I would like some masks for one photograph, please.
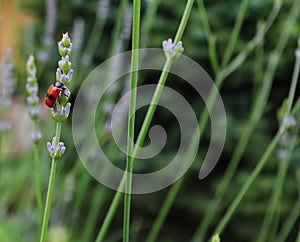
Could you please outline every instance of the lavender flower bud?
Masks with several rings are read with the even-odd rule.
[[[72,44],[67,32],[63,35],[62,41],[58,42],[58,50],[60,55],[62,56],[66,56],[71,54],[72,48]]]
[[[282,124],[284,128],[284,129],[289,130],[296,126],[297,122],[295,118],[296,117],[291,116],[290,117],[286,117],[283,119],[283,123]]]
[[[55,104],[52,109],[52,115],[53,119],[57,122],[64,122],[68,117],[70,112],[71,104],[72,103],[68,103],[64,106],[59,106]]]
[[[167,59],[175,59],[179,57],[184,51],[184,48],[182,46],[182,42],[180,41],[175,45],[170,37],[169,39],[165,41],[164,40],[162,44],[165,55]]]
[[[47,142],[47,148],[49,152],[51,158],[56,159],[60,158],[65,152],[66,151],[66,147],[65,147],[63,142],[59,142],[56,147],[56,137],[54,136],[51,143],[49,142]]]
[[[56,76],[56,80],[61,82],[65,84],[71,81],[73,73],[73,69],[70,69],[67,74],[63,74],[62,70],[59,68],[57,68]]]
[[[58,63],[59,67],[63,73],[68,73],[70,71],[71,67],[71,62],[69,61],[69,57],[68,55],[66,56],[62,56],[62,58]]]
[[[42,137],[41,132],[39,131],[33,131],[32,133],[31,131],[30,137],[34,144],[38,144],[40,141]]]

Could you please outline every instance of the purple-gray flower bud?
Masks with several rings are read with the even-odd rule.
[[[58,50],[60,55],[62,56],[66,56],[71,54],[72,48],[72,44],[70,39],[68,35],[68,33],[64,33],[66,34],[63,34],[63,37],[61,41],[59,42],[58,43]]]
[[[53,136],[51,144],[50,142],[47,142],[47,146],[49,153],[51,157],[51,158],[56,159],[60,158],[65,152],[66,151],[66,147],[65,147],[63,142],[59,142],[56,147],[56,137],[54,137]]]
[[[179,57],[184,51],[184,48],[182,46],[182,42],[180,41],[175,45],[170,37],[168,40],[163,41],[162,45],[163,47],[164,52],[167,59],[171,59],[175,58],[175,59]]]

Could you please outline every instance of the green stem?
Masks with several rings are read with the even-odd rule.
[[[37,145],[35,144],[34,143],[33,151],[35,166],[35,170],[36,188],[36,197],[38,210],[40,225],[41,226],[43,219],[43,208],[42,195],[41,180],[40,167],[39,150]]]
[[[48,226],[49,217],[50,213],[52,196],[54,183],[57,161],[56,159],[52,159],[52,163],[51,168],[47,194],[45,207],[43,220],[42,229],[40,240],[40,242],[42,242],[46,241],[46,238]]]
[[[119,191],[114,195],[114,196],[113,200],[106,215],[103,223],[98,234],[97,239],[96,237],[96,242],[102,242],[104,239],[106,235],[108,229],[114,216],[120,202],[123,195],[123,193]],[[123,188],[124,186],[125,180],[126,179],[122,179],[120,184],[119,187],[119,188]],[[124,178],[124,176],[122,177]]]
[[[294,98],[295,94],[296,88],[298,81],[300,66],[300,56],[296,55],[296,60],[294,69],[293,74],[292,81],[289,93],[287,108],[285,114],[285,115],[287,118],[290,114]]]
[[[141,47],[143,48],[147,47],[148,44],[149,34],[151,30],[153,23],[154,19],[155,21],[155,16],[159,3],[160,5],[161,0],[152,0],[154,1],[150,1],[145,13],[142,23],[141,34]]]
[[[221,73],[228,75],[232,72],[241,64],[256,45],[258,44],[272,24],[278,13],[279,9],[274,7],[271,12],[266,22],[265,26],[264,31],[260,31],[249,43],[247,48],[241,53],[236,58],[232,63],[239,63],[233,65],[229,70]],[[160,229],[171,206],[175,198],[174,194],[176,194],[180,188],[183,178],[181,181],[174,184],[170,190],[160,211],[157,219],[156,219],[148,237],[148,240],[151,241],[155,240]],[[204,129],[208,119],[208,112],[204,112],[200,120],[199,124],[200,134]],[[226,76],[218,75],[216,79],[216,83],[217,87],[220,87],[222,83]],[[208,105],[212,105],[215,98],[215,93],[211,93],[209,98]],[[194,145],[194,141],[192,141],[191,148]]]
[[[167,59],[164,65],[163,70],[158,83],[155,90],[145,117],[140,131],[137,139],[135,147],[132,156],[133,163],[139,152],[140,147],[142,147],[145,138],[156,109],[159,100],[161,95],[169,73],[173,60],[174,59]]]
[[[259,174],[262,170],[274,151],[283,133],[284,132],[280,129],[276,134],[272,141],[267,148],[262,157],[257,164],[254,170],[253,170],[241,189],[240,191],[232,202],[227,210],[227,211],[212,234],[219,234],[223,231],[230,219],[233,214],[247,192]]]
[[[47,194],[45,207],[44,212],[42,228],[40,240],[40,242],[44,242],[46,239],[47,232],[48,226],[49,216],[50,214],[52,197],[54,184],[55,175],[56,171],[57,159],[52,159],[51,169],[49,179]],[[55,150],[59,142],[60,138],[62,123],[58,122],[56,125],[56,140],[54,149],[55,147]]]
[[[120,33],[124,17],[125,11],[126,11],[126,7],[128,2],[128,0],[122,0],[117,13],[117,18],[116,23],[114,27],[113,34],[110,46],[108,52],[108,58],[112,57],[114,54],[114,50],[115,52],[117,42],[120,35]]]
[[[240,4],[240,5],[234,27],[229,38],[227,46],[225,49],[224,57],[223,58],[222,63],[222,67],[224,67],[228,64],[230,60],[235,47],[239,36],[240,30],[244,20],[246,11],[247,10],[248,2],[250,0],[243,0]]]
[[[126,173],[125,187],[124,208],[123,240],[125,242],[129,242],[130,224],[130,213],[132,181],[133,163],[132,158],[134,138],[135,116],[136,102],[137,94],[136,87],[137,89],[138,73],[138,55],[140,32],[140,12],[141,4],[140,0],[133,0],[133,15],[132,38],[132,56],[131,69],[130,92],[128,122],[127,150]]]
[[[134,154],[136,155],[143,142],[143,137],[147,131],[146,128],[151,122],[158,100],[160,96],[159,95],[164,87],[160,84],[164,84],[167,78],[168,74],[167,70],[169,70],[172,61],[167,59],[164,66],[164,70],[161,75],[159,83],[157,87],[160,90],[155,90],[156,95],[155,96],[156,103],[152,103],[149,108],[147,112],[148,116],[144,120],[141,131],[138,136],[137,143],[133,152],[133,157],[135,157]],[[99,232],[96,242],[103,241],[116,210],[118,205],[120,202],[123,193],[117,192],[114,197],[111,205],[103,223]],[[187,23],[194,0],[188,0],[182,19],[175,38],[174,43],[176,43],[180,40],[182,36]],[[124,175],[120,183],[118,191],[122,190],[124,186],[125,182],[125,176]],[[124,226],[124,230],[128,230],[127,226],[129,217],[130,216],[126,215],[126,226]],[[129,167],[126,167],[126,171],[133,167],[133,164],[129,164]],[[131,174],[126,173],[126,178],[128,175],[130,180]],[[129,201],[126,202],[126,207],[130,201],[129,195],[127,199],[129,198]],[[131,159],[131,163],[134,163],[134,159],[135,158]],[[126,214],[131,211],[126,210]],[[127,189],[124,191],[128,191],[128,187],[124,189]],[[129,231],[126,231],[126,236]],[[131,116],[130,113],[129,111],[129,116]],[[124,198],[126,199],[126,194]],[[125,207],[124,212],[125,214]],[[124,218],[125,221],[125,215]],[[134,26],[134,21],[133,24]]]
[[[151,229],[149,234],[146,240],[146,242],[152,242],[156,241],[157,237],[165,219],[173,203],[184,179],[184,177],[180,177],[182,178],[176,182],[172,187],[169,192],[161,208],[160,209]]]
[[[217,189],[215,197],[212,202],[207,209],[203,219],[193,238],[195,242],[196,241],[203,237],[208,228],[211,219],[214,215],[218,208],[226,191],[231,178],[233,175],[237,167],[247,145],[249,139],[253,131],[255,126],[259,120],[261,116],[267,101],[272,84],[274,75],[278,61],[278,56],[280,56],[283,51],[290,33],[284,31],[281,35],[277,44],[276,49],[272,54],[269,60],[268,66],[265,75],[261,92],[258,96],[253,107],[249,121],[246,125],[239,141],[236,149],[229,163],[229,165]],[[265,26],[272,26],[269,24],[274,21],[276,14],[280,10],[275,5],[268,19],[273,20]],[[290,14],[286,24],[294,23],[295,19],[295,11]],[[258,38],[262,39],[262,36]]]
[[[89,212],[86,221],[88,221],[89,222],[85,223],[83,230],[81,233],[81,235],[79,241],[91,241],[91,236],[93,235],[93,231],[97,221],[98,215],[100,211],[100,209],[103,205],[105,201],[105,191],[103,187],[98,187],[98,189],[96,189],[92,198],[91,207],[89,208]]]
[[[191,11],[194,1],[195,0],[188,0],[186,4],[186,6],[179,26],[173,42],[174,43],[176,44],[177,43],[181,40],[185,29],[186,29],[187,22],[188,22]]]
[[[268,209],[266,213],[260,233],[258,237],[258,242],[262,242],[265,241],[269,233],[273,220],[275,213],[278,213],[277,207],[280,199],[281,194],[285,176],[287,172],[289,163],[294,146],[294,145],[290,146],[289,145],[288,156],[286,159],[280,160],[278,170],[277,177],[272,195],[270,199]],[[292,80],[291,84],[288,98],[287,107],[285,111],[283,119],[288,118],[290,114],[298,80],[300,63],[300,57],[296,56],[296,60],[294,68]]]
[[[101,18],[97,18],[95,21],[94,25],[85,48],[83,52],[83,57],[88,58],[86,59],[88,66],[91,62],[94,54],[97,49],[103,30],[103,28],[105,24],[106,19]]]
[[[288,151],[290,153],[288,158],[283,160],[280,160],[276,179],[272,194],[268,204],[268,208],[266,212],[265,216],[257,241],[260,242],[266,241],[268,235],[270,231],[271,226],[274,221],[274,219],[275,215],[279,213],[278,207],[278,203],[279,203],[283,185],[286,174],[288,169],[289,161],[291,156],[292,150]]]
[[[201,20],[208,44],[208,52],[210,61],[213,69],[215,73],[217,73],[219,68],[218,58],[216,48],[216,37],[212,34],[209,23],[205,7],[203,1],[204,0],[197,0],[198,9]]]

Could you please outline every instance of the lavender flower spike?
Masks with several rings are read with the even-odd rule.
[[[67,86],[69,85],[72,78],[73,73],[73,69],[71,69],[70,55],[72,50],[72,45],[71,40],[68,35],[68,33],[64,33],[62,38],[60,42],[58,42],[58,49],[60,56],[61,54],[61,59],[58,63],[58,67],[56,73],[56,80],[62,83]]]
[[[6,56],[4,61],[1,66],[0,86],[2,87],[0,90],[0,103],[4,108],[4,109],[8,110],[11,105],[12,101],[13,88],[15,80],[13,73],[12,53],[12,49],[7,49],[6,52]]]
[[[71,53],[72,47],[71,39],[69,38],[68,33],[64,33],[62,38],[60,42],[58,42],[58,47],[59,53],[61,56],[61,60],[58,61],[58,67],[56,71],[56,81],[58,81],[64,84],[64,87],[62,88],[62,92],[60,96],[59,102],[56,102],[51,111],[52,111],[52,115],[53,119],[57,122],[63,122],[68,118],[70,111],[71,105],[68,101],[69,96],[70,98],[71,93],[69,89],[66,87],[70,84],[72,77],[73,73],[73,69],[71,69],[71,63],[69,54]]]
[[[173,43],[172,39],[170,38],[167,40],[163,41],[162,45],[163,47],[164,52],[167,59],[175,59],[179,57],[184,51],[184,48],[182,47],[182,43],[180,40],[177,44]]]
[[[38,90],[38,85],[36,75],[36,69],[35,60],[33,55],[30,55],[27,62],[26,66],[27,76],[26,91],[27,89],[27,102],[29,114],[30,118],[34,121],[38,120],[39,116],[39,108],[40,110],[39,103],[39,99],[37,94]]]

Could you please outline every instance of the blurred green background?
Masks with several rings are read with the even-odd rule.
[[[47,22],[47,5],[45,0],[2,0],[0,25],[1,59],[3,59],[7,46],[13,49],[14,73],[16,80],[12,106],[9,113],[12,129],[4,135],[0,163],[0,241],[34,241],[37,233],[38,219],[35,196],[34,164],[32,158],[32,147],[29,135],[32,124],[27,116],[25,104],[25,88],[26,79],[25,66],[27,57],[33,52],[37,59],[39,91],[42,102],[48,87],[55,79],[58,56],[56,42],[60,40],[62,32],[68,31],[73,43],[73,52],[71,59],[74,72],[71,102],[76,99],[76,92],[90,71],[118,50],[111,48],[113,34],[121,1],[112,0],[103,22],[95,33],[95,24],[99,19],[98,0],[76,0],[56,1],[56,12],[52,9],[55,20],[52,39],[44,41]],[[249,55],[243,64],[233,73],[226,78],[220,91],[226,109],[227,121],[227,134],[225,146],[221,158],[210,175],[203,180],[198,180],[198,173],[209,142],[210,128],[208,124],[199,149],[197,158],[185,176],[182,186],[159,234],[157,241],[190,241],[214,195],[243,130],[249,119],[250,110],[263,83],[263,79],[271,53],[275,48],[279,36],[284,30],[289,32],[289,38],[277,65],[271,90],[264,112],[252,133],[238,168],[231,181],[219,208],[212,218],[204,242],[208,240],[222,216],[259,160],[278,128],[277,112],[288,92],[292,76],[295,59],[294,53],[300,33],[300,18],[287,30],[284,25],[294,1],[285,0],[278,16],[263,40]],[[115,193],[92,178],[79,162],[73,143],[72,136],[71,117],[63,127],[62,138],[67,148],[66,154],[59,160],[49,227],[49,241],[94,241]],[[266,211],[270,205],[269,200],[273,190],[280,161],[276,150],[240,205],[221,236],[221,241],[256,242]],[[141,36],[141,47],[161,48],[162,40],[174,37],[187,1],[180,0],[156,1],[158,7],[150,21],[145,18],[154,1],[146,0],[142,3],[141,21],[142,31],[146,29],[147,33]],[[289,162],[275,219],[268,241],[273,241],[284,227],[293,207],[299,205],[300,179],[300,150],[297,145]],[[218,58],[222,60],[236,18],[239,12],[240,0],[204,1],[211,30],[216,39],[216,49]],[[149,194],[132,196],[131,241],[144,241],[170,188]],[[206,35],[196,1],[182,39],[186,55],[201,65],[214,80],[215,73],[209,60],[209,52]],[[233,57],[244,50],[247,44],[256,33],[258,24],[267,18],[274,1],[249,0],[243,24],[234,48]],[[176,132],[176,119],[164,109],[158,109],[153,122],[169,128],[167,147],[162,154],[143,165],[137,164],[136,168],[148,172],[157,170],[166,164],[164,162],[175,154],[180,132]],[[43,137],[39,147],[41,159],[41,166],[43,198],[45,199],[51,160],[47,152],[46,145],[56,130],[49,111],[42,103],[42,111],[40,123]],[[99,125],[101,132],[99,139],[107,149],[107,155],[112,157],[121,168],[125,166],[125,156],[113,145],[109,145],[113,140],[109,131],[105,131],[105,123],[109,120],[110,114],[103,111],[99,103],[99,110],[102,121]],[[166,84],[181,93],[192,104],[198,116],[204,108],[202,101],[189,85],[170,75]],[[121,202],[109,230],[106,241],[121,241],[123,221],[123,206]],[[295,241],[299,230],[300,217],[298,210],[298,215],[291,226],[285,241]],[[158,82],[159,73],[153,72],[142,73],[138,85]],[[125,51],[131,49],[130,34],[126,33],[120,38],[123,47],[117,51]],[[124,78],[123,85],[116,90],[112,99],[108,94],[107,101],[112,104],[120,97],[128,79]],[[140,127],[146,108],[137,112],[137,126]],[[91,38],[95,41],[92,45],[91,55],[85,56],[86,47]]]

